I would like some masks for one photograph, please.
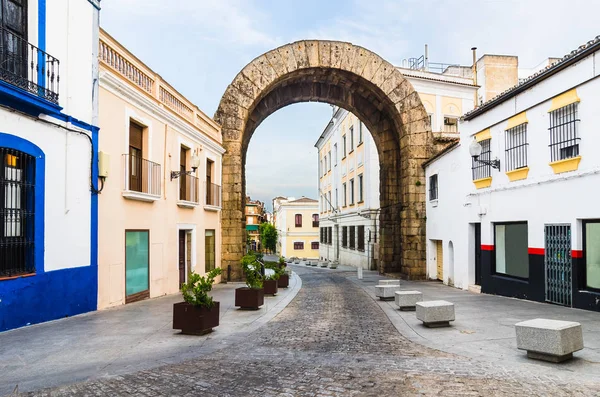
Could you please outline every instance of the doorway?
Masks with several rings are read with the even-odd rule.
[[[545,296],[547,302],[572,307],[572,267],[571,226],[567,224],[555,224],[553,225],[545,225],[545,277],[546,281]]]
[[[125,302],[129,303],[145,299],[149,297],[149,230],[125,230],[125,281],[126,297]]]
[[[179,238],[178,242],[179,250],[179,259],[178,263],[179,269],[179,289],[181,289],[182,284],[186,282],[186,270],[185,272],[186,266],[186,230],[179,230]]]
[[[443,244],[442,240],[435,240],[435,258],[437,279],[443,281]]]
[[[474,247],[475,269],[475,285],[481,286],[482,279],[481,260],[481,223],[474,223]]]

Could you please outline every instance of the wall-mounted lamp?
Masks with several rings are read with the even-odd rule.
[[[192,173],[194,173],[199,166],[200,162],[200,157],[198,156],[194,153],[191,157],[191,166],[192,170],[190,171],[172,171],[171,174],[171,180],[175,179],[183,175],[189,175]]]
[[[497,158],[491,161],[483,160],[478,159],[482,152],[482,146],[475,138],[469,146],[469,151],[474,161],[487,165],[492,166],[490,167],[500,170],[500,160]]]

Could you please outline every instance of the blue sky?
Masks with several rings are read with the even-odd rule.
[[[425,43],[429,45],[430,61],[435,62],[471,64],[471,46],[477,46],[479,56],[485,53],[518,55],[520,67],[533,67],[547,57],[562,56],[600,33],[597,22],[600,5],[598,0],[371,0],[263,0],[102,0],[101,26],[210,116],[214,114],[223,93],[236,74],[252,59],[273,48],[297,40],[314,38],[349,41],[374,51],[392,63],[400,65],[403,59],[422,55]],[[317,157],[314,145],[332,113],[329,105],[310,103],[289,106],[270,116],[257,130],[250,144],[247,160],[247,193],[254,198],[268,203],[277,195],[317,197]]]

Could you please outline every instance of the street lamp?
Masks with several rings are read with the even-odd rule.
[[[194,173],[199,166],[200,162],[200,157],[198,156],[194,153],[191,157],[191,166],[192,170],[190,171],[171,171],[171,180],[175,179],[183,175],[189,175],[192,173]]]
[[[481,145],[475,138],[469,146],[469,151],[474,161],[487,165],[492,166],[490,167],[500,170],[500,160],[497,158],[491,161],[485,160],[479,160],[479,156],[480,156],[482,152],[482,147]]]

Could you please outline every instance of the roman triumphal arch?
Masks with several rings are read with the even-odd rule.
[[[425,183],[422,165],[433,153],[433,137],[428,116],[417,93],[412,86],[394,66],[376,54],[364,48],[343,42],[314,40],[294,42],[270,51],[258,57],[242,69],[225,91],[214,119],[222,125],[223,143],[226,150],[223,160],[222,267],[232,266],[232,279],[240,279],[242,275],[239,263],[246,243],[244,210],[245,192],[245,162],[248,145],[255,130],[270,114],[290,104],[312,101],[324,102],[342,107],[355,114],[371,131],[378,150],[380,163],[380,201],[379,272],[398,272],[411,279],[424,278],[426,274],[425,257]],[[285,185],[280,193],[285,194]]]

